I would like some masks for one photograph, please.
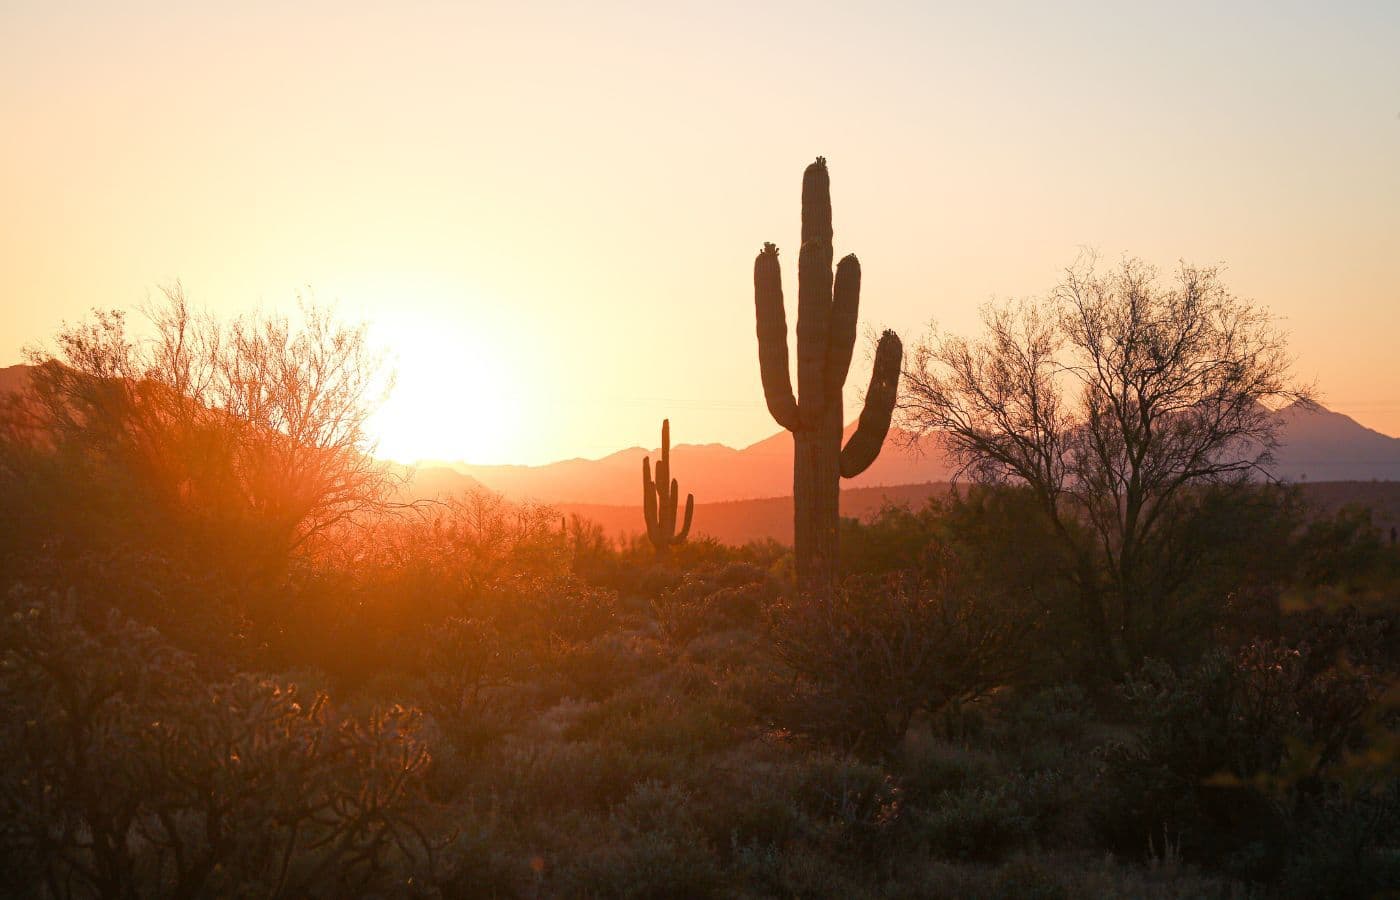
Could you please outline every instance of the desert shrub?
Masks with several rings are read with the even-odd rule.
[[[1095,898],[1099,900],[1201,900],[1205,898],[1230,898],[1243,896],[1236,885],[1200,875],[1175,863],[1149,868],[1127,865],[1110,856],[1088,857],[1070,854],[1018,853],[997,865],[930,860],[906,868],[903,877],[880,895],[886,897],[943,900],[1006,900],[1076,898]]]
[[[887,502],[867,521],[843,517],[840,523],[841,571],[848,575],[876,575],[910,571],[930,573],[937,563],[928,556],[931,547],[945,537],[941,520],[941,505],[936,501],[931,501],[918,511]]]
[[[1292,897],[1338,898],[1383,896],[1400,882],[1400,787],[1393,779],[1387,784],[1375,784],[1362,791],[1346,791],[1333,786],[1314,802],[1293,829],[1288,856],[1278,879],[1283,895]]]
[[[738,879],[751,889],[739,896],[809,898],[870,896],[869,878],[859,870],[853,871],[841,860],[830,857],[818,849],[801,844],[782,846],[756,843],[734,846],[732,867]]]
[[[1121,734],[1123,726],[1099,722],[1098,703],[1082,688],[1070,682],[1036,690],[1001,692],[989,706],[984,741],[1008,764],[1026,772],[1054,771],[1071,780],[1087,784],[1095,775],[1097,764],[1095,754],[1104,742],[1106,734]]]
[[[589,586],[569,575],[548,578],[509,576],[491,585],[481,605],[484,613],[494,619],[502,629],[535,635],[542,640],[562,640],[568,642],[590,641],[616,628],[618,624],[618,598],[614,592]]]
[[[537,894],[543,867],[542,858],[520,852],[505,828],[495,822],[475,823],[458,829],[454,839],[438,852],[439,877],[429,884],[422,885],[419,893],[430,896],[436,893],[445,897],[507,897],[530,896],[532,887]]]
[[[101,624],[82,624],[71,604],[14,593],[0,627],[0,685],[2,773],[0,847],[12,888],[26,894],[43,887],[57,896],[225,893],[236,888],[275,893],[382,890],[427,869],[435,847],[413,818],[429,756],[418,735],[418,712],[395,707],[360,719],[334,715],[325,695],[302,699],[296,687],[245,673],[225,682],[205,683],[190,658],[170,648],[153,629],[136,625],[113,610]]]
[[[940,858],[969,861],[995,861],[1032,838],[1034,822],[1025,812],[1019,799],[1009,786],[1001,784],[969,787],[947,791],[935,798],[928,808],[911,810],[913,841],[922,851]]]
[[[916,713],[938,711],[948,704],[972,700],[1017,677],[1029,662],[1023,651],[1036,623],[1034,612],[1019,598],[968,596],[950,577],[937,584],[901,581],[853,582],[827,596],[801,597],[773,604],[768,611],[768,633],[774,655],[796,676],[790,693],[775,703],[776,714],[786,727],[851,746],[884,753],[898,744]]]
[[[1214,650],[1193,668],[1179,674],[1164,664],[1150,663],[1123,688],[1141,728],[1138,739],[1108,749],[1101,802],[1094,816],[1101,835],[1112,847],[1138,851],[1149,836],[1176,843],[1185,858],[1223,866],[1242,877],[1265,880],[1273,875],[1293,851],[1314,812],[1335,789],[1331,781],[1344,772],[1343,762],[1363,747],[1366,719],[1382,687],[1369,672],[1329,667],[1313,672],[1307,648],[1295,649],[1263,642],[1246,646],[1234,654]],[[1393,839],[1374,832],[1372,842]]]
[[[974,749],[943,742],[923,733],[912,733],[900,748],[896,769],[907,804],[918,806],[930,806],[944,793],[989,785],[1003,776],[1003,763],[997,756],[985,750]]]
[[[563,689],[568,695],[597,700],[606,698],[655,670],[663,663],[661,649],[655,640],[635,632],[614,632],[603,634],[591,640],[574,643],[555,641],[550,646],[547,663],[564,681]]]
[[[1092,700],[1080,685],[1066,683],[1016,695],[1000,712],[996,719],[996,733],[999,744],[1006,747],[1016,747],[1035,742],[1073,745],[1081,740],[1095,712]]]
[[[522,715],[520,693],[511,689],[531,674],[534,662],[529,649],[498,630],[491,622],[454,617],[431,629],[422,648],[423,705],[456,750],[469,755],[477,753],[488,743],[510,730]]]
[[[679,585],[658,595],[651,603],[652,612],[663,637],[673,646],[679,648],[705,633],[732,628],[752,628],[757,622],[764,607],[782,593],[781,583],[764,569],[754,563],[732,562],[719,567],[710,567],[687,573]]]
[[[546,880],[547,892],[554,896],[615,897],[622,898],[701,898],[726,896],[722,889],[721,870],[708,849],[673,833],[625,832],[584,855],[562,857],[557,867]]]
[[[576,861],[576,871],[560,879],[569,894],[577,886],[583,893],[636,898],[703,897],[718,896],[722,875],[717,858],[693,816],[693,799],[680,787],[655,781],[646,781],[636,785],[626,798],[611,811],[608,824],[614,839],[585,861]]]
[[[768,851],[784,851],[801,846],[821,854],[825,859],[860,868],[886,845],[898,824],[903,799],[898,784],[881,768],[846,755],[827,752],[796,753],[781,744],[754,741],[719,759],[696,790],[702,820],[716,845],[727,848],[732,855],[747,853],[750,864],[761,865]]]
[[[584,712],[573,725],[568,736],[619,743],[631,749],[661,752],[683,757],[715,749],[733,741],[735,730],[748,722],[750,715],[746,708],[734,700],[712,692],[702,696],[688,696],[654,691],[643,688],[617,694]]]
[[[993,891],[996,896],[1021,900],[1070,900],[1071,894],[1062,875],[1051,866],[1028,856],[1021,856],[1011,860],[998,868],[992,882]]]
[[[1351,505],[1344,507],[1328,515],[1315,515],[1295,541],[1290,558],[1296,567],[1296,580],[1302,587],[1337,586],[1353,589],[1361,588],[1378,575],[1393,573],[1395,555],[1387,551],[1369,508]]]
[[[902,805],[898,786],[882,768],[849,757],[822,753],[808,757],[797,769],[798,780],[794,795],[811,821],[825,826],[821,845],[828,852],[867,856],[879,846],[897,819]]]
[[[633,786],[645,780],[677,781],[680,777],[687,761],[649,750],[636,751],[620,743],[585,740],[542,741],[529,736],[509,735],[489,747],[476,763],[466,773],[465,795],[510,815],[525,819],[576,811],[591,813],[607,810],[626,796]]]
[[[367,521],[387,509],[397,483],[391,471],[368,455],[367,423],[376,405],[382,357],[369,344],[365,326],[337,323],[330,310],[304,303],[297,323],[279,315],[249,315],[222,322],[191,307],[177,285],[149,309],[144,336],[132,334],[121,311],[95,311],[88,320],[61,328],[52,348],[31,350],[27,384],[0,426],[0,470],[20,464],[6,489],[27,485],[32,527],[41,541],[77,538],[84,548],[136,555],[153,551],[193,563],[239,585],[274,579],[291,560],[308,558],[348,523]],[[250,592],[246,612],[255,627],[279,608],[256,604],[262,593]]]

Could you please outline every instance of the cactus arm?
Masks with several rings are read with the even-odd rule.
[[[831,244],[833,237],[829,174],[824,157],[819,157],[803,171],[801,234],[803,245],[813,238]]]
[[[856,341],[861,277],[861,268],[856,256],[852,254],[843,258],[837,266],[834,282],[826,387],[828,399],[838,403],[847,377]]]
[[[832,235],[829,179],[824,160],[820,157],[804,173],[802,196],[802,226],[803,242],[799,252],[797,341],[798,399],[801,421],[804,428],[815,428],[822,422],[827,405],[826,380],[829,334],[832,306]]]
[[[660,536],[658,515],[656,487],[652,478],[649,458],[643,458],[643,500],[644,516],[649,540],[656,544]]]
[[[754,272],[755,302],[760,369],[766,403],[771,415],[780,426],[790,431],[799,428],[798,405],[791,386],[787,332],[777,247],[766,242],[755,262]]]
[[[878,344],[870,383],[857,429],[840,453],[840,471],[843,478],[853,478],[868,468],[877,457],[888,431],[897,395],[902,362],[902,343],[894,331],[886,330],[882,335]]]
[[[670,479],[668,462],[664,457],[655,465],[655,491],[661,513],[664,517],[664,509],[668,498],[667,491]]]
[[[677,518],[677,513],[679,497],[678,482],[673,477],[670,482],[670,490],[665,509],[665,517],[663,527],[663,534],[669,538],[674,536]]]
[[[684,511],[684,519],[682,529],[675,539],[677,543],[685,541],[689,534],[692,522],[694,507],[694,499],[693,495],[688,493]]]

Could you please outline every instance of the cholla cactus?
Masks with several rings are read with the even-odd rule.
[[[684,542],[688,535],[692,521],[694,506],[693,494],[687,494],[684,512],[683,526],[678,534],[676,530],[679,492],[677,479],[671,477],[669,420],[663,420],[662,431],[661,457],[657,464],[654,481],[649,456],[643,460],[643,508],[648,537],[659,555],[667,555],[672,545]]]
[[[777,247],[766,242],[754,265],[755,303],[761,374],[768,409],[776,421],[794,434],[794,540],[799,586],[806,591],[826,591],[834,578],[838,553],[839,479],[859,475],[876,459],[886,436],[896,398],[902,360],[902,345],[896,333],[886,330],[879,340],[869,387],[857,429],[844,448],[840,447],[843,427],[842,390],[849,368],[856,338],[861,271],[855,255],[843,257],[832,276],[833,238],[829,180],[825,159],[820,157],[805,170],[802,191],[802,242],[799,256],[797,344],[798,393],[794,395],[790,379],[787,331]]]

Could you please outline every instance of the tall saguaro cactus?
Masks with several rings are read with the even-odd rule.
[[[777,423],[792,432],[794,439],[794,535],[799,588],[816,592],[827,590],[835,577],[838,552],[839,480],[858,476],[876,459],[888,432],[902,365],[902,343],[895,333],[886,329],[878,342],[871,379],[857,428],[843,449],[843,390],[856,340],[861,271],[855,254],[843,257],[832,276],[833,238],[829,178],[825,158],[819,157],[804,172],[802,191],[801,247],[798,261],[797,392],[795,396],[790,381],[787,328],[777,247],[766,242],[754,265],[755,304],[761,376],[768,409]]]
[[[676,532],[679,491],[677,479],[671,477],[670,462],[670,443],[669,420],[663,420],[662,431],[661,457],[657,464],[654,481],[649,456],[643,460],[643,508],[648,537],[659,555],[665,555],[673,545],[686,541],[691,526],[694,507],[693,494],[688,494],[685,505],[683,525],[680,532]]]

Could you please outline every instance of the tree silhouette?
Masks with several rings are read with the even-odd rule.
[[[107,528],[129,515],[140,529],[156,529],[215,554],[236,556],[241,564],[276,566],[341,524],[386,507],[395,482],[387,468],[373,459],[365,425],[375,405],[381,362],[368,346],[365,327],[339,325],[326,309],[307,304],[298,327],[282,316],[242,317],[225,323],[194,311],[177,285],[147,312],[153,335],[140,341],[130,335],[121,312],[96,312],[90,320],[61,330],[55,351],[31,351],[31,388],[21,402],[23,429],[10,428],[11,441],[22,433],[30,447],[59,461],[63,475],[86,484],[92,498],[108,497]]]
[[[1195,485],[1239,481],[1268,470],[1280,423],[1265,404],[1289,401],[1311,402],[1311,391],[1290,382],[1286,340],[1266,312],[1229,293],[1213,268],[1181,266],[1172,285],[1159,284],[1156,269],[1131,259],[1109,274],[1097,274],[1091,260],[1072,268],[1049,298],[984,307],[985,336],[971,340],[934,331],[917,348],[906,372],[901,414],[906,427],[918,435],[937,435],[975,480],[1028,484],[1058,537],[1073,550],[1084,614],[1105,655],[1122,667],[1143,655],[1143,641],[1168,600],[1150,576],[1165,530]]]

